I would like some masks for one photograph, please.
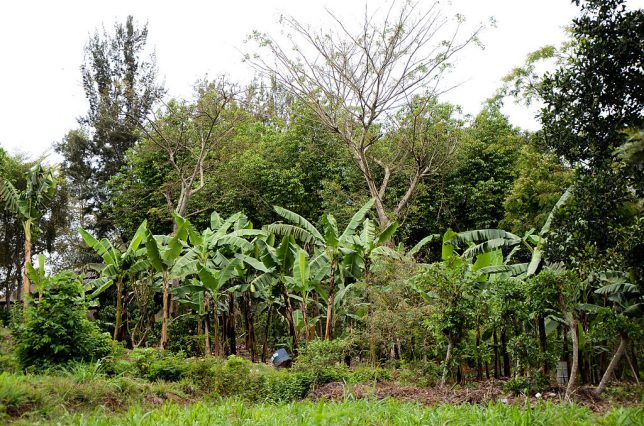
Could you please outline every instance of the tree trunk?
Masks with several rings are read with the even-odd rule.
[[[163,299],[162,326],[160,343],[160,347],[163,351],[167,348],[168,340],[168,320],[169,316],[168,283],[168,274],[165,270],[162,274],[163,286]]]
[[[214,353],[217,357],[221,356],[220,328],[219,324],[218,303],[218,298],[215,298],[213,302],[214,302],[213,320],[214,320]]]
[[[30,282],[28,276],[28,265],[31,265],[32,262],[31,257],[31,233],[28,227],[29,225],[24,226],[25,236],[24,253],[25,251],[25,260],[23,270],[22,301],[26,308],[30,294]]]
[[[634,344],[631,344],[631,354],[630,359],[632,362],[633,369],[636,380],[639,384],[639,370],[640,372],[637,354],[635,351]]]
[[[313,329],[313,334],[314,332],[313,338],[317,337],[318,335],[322,336],[322,328],[321,330],[322,324],[320,320],[319,322],[320,313],[319,306],[318,297],[316,292],[313,293],[312,302],[313,300],[312,309],[314,318],[318,318],[316,325]]]
[[[311,340],[310,337],[310,330],[308,320],[307,308],[306,304],[303,300],[300,305],[300,308],[302,312],[304,325],[304,335],[305,339],[307,342]]]
[[[11,298],[12,287],[11,286],[11,276],[13,272],[14,264],[13,262],[9,262],[9,264],[7,267],[6,277],[5,282],[5,310],[9,311],[10,310]]]
[[[207,357],[212,355],[211,343],[210,338],[210,311],[209,294],[207,290],[204,295],[204,308],[205,314],[204,323],[205,343],[204,341],[205,347],[205,356]]]
[[[123,302],[123,298],[122,291],[123,283],[122,279],[118,279],[116,286],[116,305],[115,324],[113,336],[113,341],[121,341],[123,337],[122,334],[122,320]]]
[[[249,340],[249,345],[251,356],[252,362],[257,363],[256,343],[256,339],[254,325],[254,318],[251,298],[250,294],[246,294],[246,311],[247,321]]]
[[[579,367],[579,344],[577,332],[577,323],[573,315],[569,313],[565,314],[567,322],[569,326],[570,333],[572,342],[572,363],[570,371],[568,385],[566,389],[565,396],[567,398],[569,398],[576,385],[576,381],[578,373]]]
[[[562,361],[566,361],[566,365],[571,365],[569,357],[569,346],[568,331],[566,327],[561,327],[563,328],[562,332],[563,336],[563,344],[561,358]]]
[[[595,393],[598,397],[604,391],[618,364],[625,352],[628,344],[628,340],[625,334],[620,334],[620,341],[619,345],[608,366],[600,382],[595,391]]]
[[[498,339],[497,337],[496,326],[493,331],[493,336],[494,358],[494,378],[499,380],[500,370],[498,351]]]
[[[229,296],[229,305],[228,318],[227,335],[229,343],[229,350],[231,355],[236,355],[236,343],[235,320],[235,310],[234,295],[231,293]]]
[[[268,339],[270,331],[272,317],[272,313],[273,309],[272,305],[269,305],[268,309],[264,335],[263,339],[261,359],[262,363],[266,363],[268,354]]]
[[[327,315],[325,331],[325,340],[332,340],[333,312],[333,307],[335,295],[335,269],[337,265],[336,259],[334,258],[331,264],[331,268],[330,285],[327,303]]]
[[[284,302],[285,300],[287,321],[289,325],[289,332],[291,336],[293,343],[293,348],[295,352],[297,349],[297,334],[295,326],[293,310],[289,295],[287,290],[284,286],[283,294]]]
[[[503,360],[503,373],[504,377],[511,377],[511,367],[510,362],[509,355],[507,351],[507,337],[505,329],[502,329],[501,334],[501,348]]]
[[[449,364],[451,360],[451,357],[453,348],[453,344],[451,339],[448,339],[448,345],[447,352],[445,360],[445,364],[443,370],[441,381],[441,386],[445,386],[449,372]]]
[[[544,317],[540,315],[538,318],[538,325],[539,339],[540,351],[543,358],[542,368],[542,372],[546,375],[548,374],[548,363],[546,358],[547,344],[547,337],[545,327],[545,321]]]
[[[476,361],[477,365],[477,380],[483,380],[483,371],[481,358],[480,347],[481,340],[480,323],[480,319],[477,315],[476,322],[476,337],[477,359]]]

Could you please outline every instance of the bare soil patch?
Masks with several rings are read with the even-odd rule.
[[[490,402],[498,402],[523,405],[529,402],[532,407],[541,401],[549,401],[555,403],[564,403],[563,389],[553,388],[545,392],[529,396],[515,396],[503,390],[504,382],[498,379],[470,384],[466,387],[451,386],[428,388],[422,388],[389,382],[369,384],[348,384],[341,382],[334,382],[323,385],[315,389],[309,394],[309,398],[316,400],[322,399],[339,401],[349,398],[372,398],[377,399],[394,398],[402,401],[419,403],[430,406],[444,404],[486,404]],[[578,405],[585,406],[595,412],[605,412],[617,405],[624,406],[642,406],[639,400],[635,398],[618,400],[601,398],[597,398],[589,387],[582,387],[577,390],[573,398]]]

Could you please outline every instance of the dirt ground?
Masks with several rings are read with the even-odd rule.
[[[310,399],[342,400],[346,398],[373,398],[378,399],[393,398],[403,401],[416,402],[431,406],[441,404],[486,404],[490,402],[498,402],[524,405],[527,401],[532,405],[536,405],[538,401],[550,401],[554,403],[564,402],[563,389],[553,388],[538,395],[524,396],[514,396],[503,390],[504,381],[494,380],[475,383],[466,387],[454,386],[423,388],[402,385],[395,383],[376,383],[371,385],[359,384],[348,384],[341,382],[334,382],[323,385],[313,390],[309,395]],[[640,399],[635,397],[613,398],[597,398],[592,392],[592,388],[582,387],[577,389],[573,399],[579,405],[585,406],[595,412],[604,412],[618,405],[625,406],[642,406]]]

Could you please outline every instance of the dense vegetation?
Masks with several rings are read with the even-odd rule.
[[[399,4],[398,22],[367,20],[357,33],[318,33],[291,17],[284,20],[287,44],[266,34],[253,34],[259,52],[246,58],[259,74],[256,83],[243,87],[225,78],[197,82],[193,99],[164,99],[165,90],[157,83],[154,56],[143,57],[148,28],[138,28],[132,19],[90,39],[81,72],[90,110],[56,147],[64,162],[56,167],[0,152],[1,239],[0,271],[5,299],[3,338],[7,347],[0,355],[0,411],[10,417],[53,419],[49,406],[81,406],[83,414],[66,413],[61,423],[106,424],[109,413],[91,412],[84,393],[93,390],[92,403],[118,409],[134,406],[118,421],[157,424],[177,418],[208,423],[241,422],[335,423],[435,422],[511,422],[628,423],[642,411],[619,409],[597,418],[580,407],[556,407],[540,401],[533,412],[502,405],[428,408],[392,401],[264,406],[297,401],[325,383],[370,384],[393,382],[418,387],[473,386],[487,379],[509,394],[530,396],[560,387],[562,400],[578,399],[587,385],[598,399],[612,380],[639,385],[643,333],[641,309],[644,272],[644,236],[641,37],[644,13],[625,9],[619,0],[585,0],[570,28],[571,40],[560,49],[546,48],[530,56],[525,66],[512,71],[497,95],[474,118],[439,100],[438,82],[455,54],[477,41],[481,28],[455,28],[448,43],[432,38],[437,16],[411,3]],[[544,104],[539,116],[543,129],[533,133],[514,128],[499,108],[508,93]],[[144,415],[148,394],[180,402],[219,397],[239,398],[184,408],[171,403]],[[291,372],[264,366],[274,349],[284,347],[297,361]],[[556,71],[537,76],[534,61],[556,57]],[[71,387],[79,400],[58,395],[56,387]],[[641,401],[641,387],[632,392]]]

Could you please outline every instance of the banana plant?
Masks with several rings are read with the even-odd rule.
[[[374,204],[374,199],[371,199],[355,213],[341,234],[335,219],[331,214],[324,214],[321,220],[322,226],[321,232],[307,220],[298,214],[286,209],[275,206],[274,208],[277,213],[292,224],[277,223],[266,226],[267,231],[277,235],[290,235],[304,243],[305,247],[312,245],[325,255],[329,263],[328,276],[327,311],[325,333],[325,339],[330,340],[332,336],[334,301],[338,287],[343,287],[345,275],[350,275],[356,263],[349,260],[343,263],[344,258],[348,256],[355,259],[357,254],[354,244],[354,238],[357,230]]]
[[[147,222],[143,221],[127,247],[114,246],[107,238],[98,240],[81,227],[77,230],[87,245],[95,251],[103,260],[103,264],[92,265],[100,274],[99,278],[91,281],[87,286],[92,292],[88,298],[94,299],[113,285],[116,285],[116,312],[113,339],[119,341],[124,339],[124,330],[122,322],[123,304],[123,292],[126,279],[132,279],[138,274],[148,269],[150,265],[144,255],[144,251],[138,249],[146,238]]]
[[[289,291],[289,287],[287,282],[287,278],[291,273],[295,260],[295,253],[299,247],[296,242],[294,236],[291,234],[284,235],[276,246],[275,235],[273,234],[264,239],[258,239],[256,242],[258,251],[257,258],[267,268],[269,272],[262,274],[255,278],[254,284],[262,289],[269,294],[273,293],[273,289],[280,294],[284,302],[285,312],[285,317],[289,327],[289,332],[292,342],[293,349],[297,349],[297,333],[293,305],[291,301],[292,296]]]
[[[28,275],[29,266],[32,262],[31,255],[33,234],[38,230],[38,223],[45,213],[48,205],[54,197],[59,179],[56,168],[47,168],[38,163],[27,175],[27,184],[25,189],[21,191],[17,189],[8,180],[0,180],[0,199],[3,203],[5,208],[22,223],[25,238],[24,249],[25,255],[23,273],[23,290],[22,295],[23,303],[27,303],[30,293],[30,283]]]
[[[181,255],[188,232],[185,219],[173,212],[176,225],[176,231],[172,236],[160,235],[153,235],[147,228],[144,228],[145,240],[144,238],[147,255],[147,259],[154,270],[161,275],[162,287],[162,326],[160,342],[160,348],[164,350],[167,348],[168,340],[169,300],[169,281],[171,277],[171,272]]]
[[[210,227],[199,234],[187,218],[183,220],[183,225],[186,230],[188,246],[181,257],[175,262],[171,272],[171,277],[183,279],[190,276],[196,279],[174,291],[179,299],[187,304],[197,299],[202,305],[197,310],[202,317],[209,312],[211,298],[216,302],[221,294],[221,290],[230,280],[235,278],[236,269],[249,262],[256,266],[259,262],[251,258],[241,258],[237,255],[243,251],[253,250],[254,246],[247,238],[266,234],[262,231],[253,229],[246,216],[241,213],[237,213],[223,220],[217,212],[212,212]],[[206,353],[210,354],[209,325],[207,317],[205,322],[206,342]],[[219,315],[215,307],[215,318]],[[216,340],[216,353],[219,347]]]
[[[547,241],[547,236],[550,231],[552,221],[556,212],[568,201],[572,194],[573,186],[570,186],[561,196],[549,214],[538,235],[533,228],[522,237],[501,229],[487,229],[468,231],[457,233],[443,243],[450,246],[458,247],[464,244],[468,246],[463,253],[463,257],[474,258],[480,254],[497,250],[510,249],[503,265],[494,265],[484,272],[489,273],[509,273],[514,276],[520,276],[527,277],[535,275],[543,266],[543,249]],[[530,260],[526,263],[511,263],[512,258],[523,246],[530,252]]]
[[[304,332],[305,338],[308,342],[312,338],[311,331],[312,331],[308,316],[308,311],[309,297],[314,290],[318,289],[322,281],[327,274],[329,265],[326,260],[324,253],[315,253],[314,257],[310,262],[308,253],[301,248],[297,247],[291,276],[285,277],[287,285],[294,292],[298,293],[300,299],[300,308],[304,325]]]

